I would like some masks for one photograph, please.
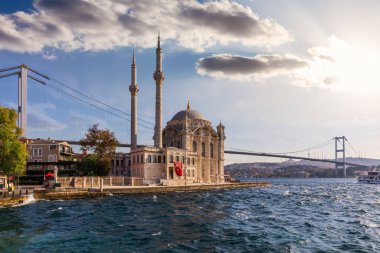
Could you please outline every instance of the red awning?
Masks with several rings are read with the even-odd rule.
[[[54,177],[54,173],[50,172],[49,171],[46,175],[45,173],[45,177]]]

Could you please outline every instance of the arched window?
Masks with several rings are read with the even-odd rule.
[[[161,163],[161,156],[159,154],[158,159],[158,163]]]
[[[156,158],[157,159],[156,155],[153,155],[153,163],[156,163],[157,162]]]
[[[173,155],[170,155],[170,163],[173,163],[174,158]]]
[[[181,148],[181,141],[178,141],[177,144],[177,148]]]
[[[150,155],[149,154],[147,159],[148,161],[146,162],[151,163],[152,159],[152,156]]]
[[[141,163],[144,163],[144,155],[141,155]]]
[[[195,141],[193,141],[193,151],[196,152],[197,152],[197,142]]]
[[[179,156],[176,156],[176,160],[177,162],[181,160],[180,159]]]
[[[187,158],[187,165],[190,165],[190,158]]]
[[[205,151],[205,144],[206,143],[202,142],[202,157],[205,157],[206,152]]]
[[[213,143],[210,143],[210,157],[211,157],[215,156],[213,155],[214,151],[214,148]]]
[[[196,159],[192,158],[192,165],[195,165],[195,160]]]

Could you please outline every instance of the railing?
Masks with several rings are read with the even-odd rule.
[[[35,191],[32,189],[16,189],[13,191],[9,192],[5,190],[0,191],[0,199],[7,198],[15,198],[20,197],[24,195],[32,194]]]
[[[57,182],[61,184],[61,187],[68,188],[79,188],[86,189],[90,188],[95,189],[99,189],[104,187],[121,186],[140,186],[144,185],[144,179],[142,178],[130,177],[112,176],[110,177],[58,177]]]

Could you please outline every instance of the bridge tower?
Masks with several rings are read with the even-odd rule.
[[[47,76],[35,70],[24,64],[20,64],[22,65],[7,68],[3,69],[0,69],[0,73],[3,72],[10,72],[8,71],[19,69],[19,71],[4,74],[0,75],[0,78],[2,78],[14,75],[18,75],[18,110],[17,108],[18,114],[18,122],[17,120],[18,127],[22,129],[22,137],[26,137],[27,125],[27,83],[28,77],[40,83],[45,85],[45,82],[33,76],[28,73],[29,70],[34,73],[48,80],[51,79]]]
[[[345,136],[341,136],[343,137],[335,137],[335,162],[336,160],[335,167],[335,173],[337,177],[338,175],[338,171],[339,169],[343,169],[343,177],[345,178],[347,177],[346,172],[346,164],[345,157],[346,159],[345,150],[346,152],[345,145],[345,141],[347,140]],[[337,161],[342,158],[342,162]]]
[[[27,70],[27,66],[23,64],[21,65],[20,66],[20,70],[18,73],[18,127],[22,129],[22,136],[24,137],[26,136],[27,126],[27,77],[28,75]]]

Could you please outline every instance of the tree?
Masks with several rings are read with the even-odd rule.
[[[107,129],[102,130],[98,129],[98,124],[94,124],[91,128],[89,128],[86,134],[86,138],[80,140],[81,150],[88,150],[92,151],[99,156],[100,159],[108,158],[110,159],[115,153],[116,148],[119,143],[114,134],[114,133]]]
[[[112,165],[107,163],[111,160],[106,159],[102,160],[99,159],[98,155],[94,154],[88,154],[90,155],[86,155],[78,165],[78,169],[79,169],[83,175],[90,176],[98,175],[99,176],[107,176],[109,173],[109,169]]]
[[[86,134],[86,137],[80,140],[81,150],[92,151],[96,155],[87,159],[83,159],[83,163],[78,167],[86,168],[85,171],[92,171],[100,175],[107,175],[111,169],[111,158],[114,156],[116,148],[119,143],[114,134],[114,133],[107,129],[98,129],[98,124],[94,124],[91,128],[89,128]],[[94,166],[93,170],[87,167],[89,166]]]
[[[26,145],[19,140],[22,134],[22,130],[16,126],[17,115],[16,111],[8,108],[0,107],[0,171],[1,171],[8,176],[13,175],[19,176],[25,173],[25,166],[28,155]]]

